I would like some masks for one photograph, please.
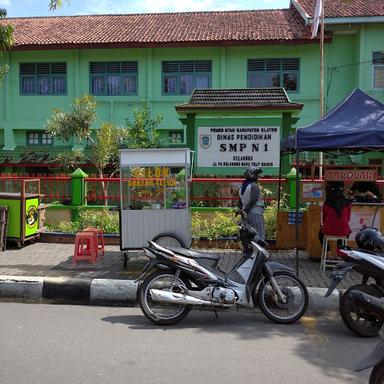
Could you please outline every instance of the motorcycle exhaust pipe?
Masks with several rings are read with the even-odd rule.
[[[151,298],[155,301],[171,303],[176,304],[195,305],[226,306],[221,303],[213,303],[213,302],[196,298],[189,295],[160,290],[156,289],[150,289]]]
[[[384,299],[356,290],[352,290],[351,292],[350,290],[350,297],[354,300],[360,304],[362,304],[365,309],[380,318],[380,320],[384,320]]]

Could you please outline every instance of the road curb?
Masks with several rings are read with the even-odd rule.
[[[12,298],[32,300],[40,300],[42,296],[44,278],[40,277],[36,277],[4,276],[0,276],[0,298]]]
[[[103,279],[67,278],[59,277],[55,278],[51,277],[40,277],[0,276],[0,300],[3,299],[19,301],[33,301],[68,304],[120,306],[132,306],[137,305],[137,283],[133,280]],[[309,302],[308,311],[319,312],[331,312],[339,310],[339,293],[336,289],[328,298],[324,298],[327,288],[308,288],[309,298]]]
[[[334,290],[329,297],[324,297],[328,289],[326,288],[308,287],[309,300],[308,311],[321,312],[335,311],[339,311],[339,302],[340,296],[338,290]]]
[[[93,279],[91,283],[90,292],[90,305],[118,305],[125,306],[129,305],[132,306],[136,304],[137,298],[137,284],[132,280],[98,279]]]

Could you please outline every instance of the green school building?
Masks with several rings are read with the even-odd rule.
[[[278,158],[280,139],[296,128],[306,126],[320,118],[320,80],[319,37],[311,39],[311,30],[316,0],[291,0],[288,9],[212,12],[14,18],[4,19],[1,23],[14,25],[14,45],[0,60],[10,67],[0,86],[0,165],[2,173],[52,174],[58,171],[53,157],[59,152],[86,147],[87,142],[60,142],[45,132],[45,124],[54,109],[68,110],[74,98],[89,94],[96,98],[98,119],[95,128],[106,120],[120,126],[132,115],[132,110],[147,101],[153,116],[162,115],[161,130],[163,138],[172,146],[190,147],[197,152],[195,175],[240,175],[248,162],[259,162],[271,176],[279,173]],[[357,87],[384,103],[384,4],[382,0],[325,0],[325,45],[324,56],[325,112],[330,111]],[[382,165],[382,154],[369,153],[343,160]],[[313,154],[302,154],[304,160],[311,161]]]

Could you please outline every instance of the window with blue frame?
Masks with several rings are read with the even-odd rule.
[[[376,89],[384,89],[384,51],[376,51],[378,52],[373,52],[372,56],[373,74],[373,88]]]
[[[248,88],[273,87],[283,87],[286,91],[295,92],[299,92],[300,60],[297,58],[285,58],[281,59],[248,59]]]
[[[212,62],[209,60],[201,60],[199,61],[166,61],[162,62],[162,91],[163,95],[188,95],[192,93],[193,89],[198,88],[211,88]]]
[[[138,63],[134,61],[118,61],[114,62],[90,62],[90,86],[91,94],[95,96],[116,96],[137,95],[138,67]]]
[[[55,63],[20,63],[20,95],[66,95],[67,91],[67,66],[65,62],[59,62]]]

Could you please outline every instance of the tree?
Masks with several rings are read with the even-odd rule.
[[[87,139],[91,147],[91,156],[87,157],[83,152],[76,151],[58,154],[55,160],[60,164],[64,164],[64,168],[76,168],[81,164],[88,161],[94,165],[100,178],[108,177],[112,177],[117,170],[118,147],[126,135],[126,129],[117,127],[110,123],[103,123],[96,132],[95,139],[92,136],[92,125],[96,119],[96,103],[93,97],[85,94],[83,97],[75,99],[69,112],[64,112],[61,110],[54,110],[51,116],[47,121],[45,130],[53,136],[62,140],[67,141],[73,137],[81,140]],[[107,184],[102,182],[103,191],[105,196],[107,195]],[[111,166],[112,170],[107,176],[106,171],[107,166]]]
[[[113,177],[118,169],[118,151],[120,147],[137,148],[159,147],[161,142],[157,128],[161,121],[161,116],[154,119],[150,118],[150,110],[147,104],[143,104],[143,109],[137,109],[133,110],[134,118],[132,122],[127,118],[125,127],[117,127],[109,122],[103,122],[93,135],[92,125],[96,120],[96,103],[94,98],[86,94],[82,97],[74,100],[70,112],[64,112],[61,110],[54,110],[51,116],[47,121],[46,126],[46,131],[56,138],[67,141],[72,138],[85,139],[89,141],[91,149],[91,153],[89,157],[80,152],[76,151],[59,154],[55,159],[59,164],[63,164],[67,169],[71,168],[73,169],[87,161],[94,165],[100,178]],[[104,195],[107,196],[107,183],[102,183]]]
[[[162,120],[162,116],[157,116],[155,119],[151,118],[150,108],[147,103],[143,103],[142,109],[135,108],[133,111],[134,119],[133,121],[126,119],[127,136],[123,146],[134,149],[137,148],[159,148],[162,144],[158,128]]]
[[[71,107],[71,112],[64,112],[58,108],[54,110],[51,117],[47,120],[46,129],[51,135],[67,141],[72,137],[76,137],[79,139],[88,139],[93,142],[91,135],[91,125],[96,121],[96,101],[91,95],[84,95],[83,97],[75,99]]]
[[[49,4],[49,9],[52,11],[56,9],[61,7],[63,2],[62,0],[51,0]],[[69,3],[69,0],[66,1]]]
[[[9,50],[12,46],[13,42],[13,32],[14,28],[11,24],[5,25],[0,24],[0,59],[5,51]],[[0,66],[0,81],[7,71],[9,66],[5,65],[4,66]],[[6,14],[7,14],[5,9],[0,9],[0,20],[6,18]]]

